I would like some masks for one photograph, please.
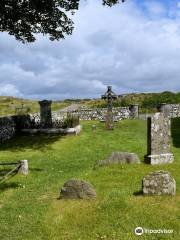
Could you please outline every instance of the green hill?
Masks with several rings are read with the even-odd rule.
[[[171,104],[176,103],[180,103],[180,92],[176,93],[166,91],[161,93],[133,93],[125,95],[119,95],[118,99],[114,103],[114,107],[121,107],[128,106],[135,103],[139,104],[140,108],[140,112],[144,112],[148,110],[150,112],[155,112],[159,103],[169,103]],[[12,97],[6,96],[0,96],[0,116],[16,114],[21,113],[31,113],[39,111],[39,107],[38,100],[31,100]],[[52,106],[53,111],[64,108],[74,103],[79,103],[84,106],[88,108],[99,108],[106,107],[107,105],[106,101],[99,98],[100,99],[67,99],[60,101],[53,101]]]
[[[31,100],[18,98],[6,96],[0,96],[0,116],[10,115],[22,113],[32,113],[37,112],[39,111],[39,107],[38,100]],[[71,105],[71,102],[69,101],[53,101],[52,106],[52,110],[56,110],[61,109],[70,105]]]

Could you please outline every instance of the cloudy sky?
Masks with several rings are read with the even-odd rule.
[[[58,42],[52,42],[45,38],[39,36],[37,42],[24,45],[5,33],[0,33],[0,95],[4,95],[28,98],[45,99],[84,98],[99,97],[106,89],[106,85],[112,85],[116,93],[120,94],[134,92],[156,92],[168,90],[177,92],[180,91],[180,0],[126,0],[126,3],[111,8],[103,7],[100,0],[81,0],[81,5],[79,10],[74,17],[75,29],[72,36],[68,36],[65,40]]]

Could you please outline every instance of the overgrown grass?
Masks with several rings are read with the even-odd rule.
[[[39,112],[39,108],[38,100],[32,100],[16,98],[12,97],[0,96],[0,116],[12,115],[22,113],[32,113]],[[69,101],[53,101],[52,104],[52,109],[53,111],[61,109],[71,105],[71,102]]]
[[[153,166],[144,164],[143,159],[146,152],[146,122],[138,120],[127,120],[116,124],[115,130],[111,131],[105,130],[103,123],[93,122],[82,122],[83,126],[83,132],[78,136],[51,136],[18,137],[7,142],[1,145],[0,157],[1,161],[15,161],[21,159],[29,159],[30,172],[27,177],[17,175],[6,183],[0,186],[0,239],[5,240],[17,239],[18,240],[85,240],[106,239],[110,240],[153,239],[180,239],[179,231],[180,229],[180,214],[179,210],[180,204],[180,176],[179,172],[180,168],[180,147],[172,147],[172,151],[175,156],[174,164]],[[140,194],[142,181],[143,176],[153,170],[168,170],[176,180],[177,184],[177,193],[175,197],[166,196],[152,197],[145,197]],[[59,195],[59,191],[65,181],[70,178],[78,178],[91,182],[94,186],[98,195],[97,199],[92,201],[85,200],[58,200]],[[137,153],[142,160],[142,164],[130,165],[109,166],[93,169],[94,164],[100,159],[104,159],[114,151],[128,151]],[[152,234],[139,237],[135,236],[134,228],[138,226],[154,229],[174,229],[174,234],[159,235]],[[97,130],[94,135],[91,126],[93,123],[97,123]]]

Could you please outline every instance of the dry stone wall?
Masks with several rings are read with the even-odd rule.
[[[95,109],[82,109],[72,112],[79,115],[80,120],[97,120],[101,121],[105,120],[105,117],[107,113],[107,108],[99,108]],[[113,117],[115,121],[119,121],[123,119],[129,119],[130,117],[130,111],[128,107],[122,107],[118,108],[113,108]]]
[[[4,142],[4,141],[9,139],[13,137],[16,131],[16,126],[15,121],[13,117],[3,117],[1,118],[0,119],[0,142]]]
[[[161,104],[159,108],[160,112],[161,112],[166,116],[172,118],[180,117],[180,104]]]

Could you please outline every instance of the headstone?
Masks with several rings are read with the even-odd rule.
[[[132,104],[132,106],[131,104],[129,108],[130,112],[130,117],[133,119],[135,119],[139,117],[139,105],[137,104]]]
[[[133,153],[123,152],[113,152],[109,158],[105,160],[100,160],[97,165],[100,166],[108,165],[113,164],[122,164],[126,163],[131,164],[140,163],[140,161],[137,155],[138,154]]]
[[[40,107],[40,115],[41,127],[44,128],[48,128],[52,127],[52,118],[51,107],[52,101],[44,100],[43,101],[39,101]]]
[[[71,180],[66,181],[61,189],[60,194],[60,199],[91,199],[96,198],[96,192],[91,184],[81,180],[73,179],[69,179]]]
[[[146,195],[175,195],[176,189],[176,183],[174,179],[170,174],[169,172],[163,171],[156,171],[146,175],[143,179],[143,194]]]
[[[147,148],[148,152],[146,158],[147,162],[151,164],[173,163],[173,155],[170,151],[170,128],[171,122],[169,118],[165,117],[163,113],[155,113],[153,117],[149,117],[147,123],[148,123],[148,127],[147,142],[148,146]]]
[[[113,101],[117,99],[117,95],[112,91],[112,86],[108,86],[107,92],[103,95],[102,94],[102,99],[108,100],[107,101],[107,108],[106,123],[106,128],[111,130],[112,128],[113,130],[113,111],[112,113],[113,105]]]
[[[21,160],[19,161],[21,165],[19,169],[18,173],[25,175],[28,175],[28,160]]]

